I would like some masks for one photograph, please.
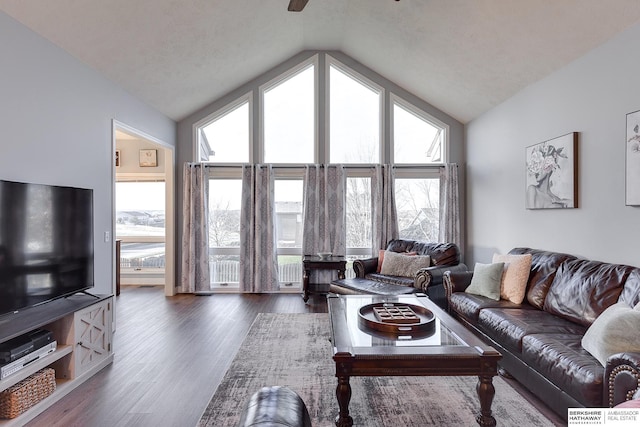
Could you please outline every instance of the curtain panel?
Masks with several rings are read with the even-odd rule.
[[[458,183],[458,165],[454,163],[446,164],[440,169],[440,213],[439,236],[440,242],[448,242],[455,243],[462,251],[462,237],[460,231],[460,213]]]
[[[377,258],[379,249],[386,249],[388,241],[399,237],[398,222],[395,199],[394,178],[395,178],[394,169],[391,165],[375,165],[371,181],[372,207],[373,213],[372,218],[373,222],[372,227],[372,256]]]
[[[240,238],[241,256],[239,284],[241,292],[250,293],[274,292],[279,290],[279,281],[277,259],[277,236],[275,226],[275,205],[273,169],[271,165],[244,165],[242,172],[242,193]]]
[[[345,230],[345,208],[346,178],[343,165],[307,165],[305,169],[304,186],[305,184],[303,213],[304,217],[303,246],[303,254],[311,255],[321,252],[331,252],[335,255],[345,255],[346,249],[344,230]]]
[[[183,174],[184,189],[183,204],[184,214],[183,229],[182,254],[181,291],[187,293],[193,293],[210,290],[209,249],[208,214],[208,200],[209,182],[208,173],[204,165],[195,163],[185,163]]]
[[[304,180],[303,225],[303,255],[313,255],[319,252],[330,252],[335,255],[344,256],[346,252],[345,231],[346,176],[342,165],[320,165],[306,165]],[[313,271],[314,281],[329,283],[332,279],[332,272],[324,271]]]

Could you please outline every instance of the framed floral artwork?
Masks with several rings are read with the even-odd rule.
[[[626,115],[626,137],[625,150],[626,162],[625,185],[625,204],[628,206],[640,206],[640,111],[636,111]]]
[[[573,132],[547,141],[526,147],[526,209],[551,209],[578,208],[578,164],[577,160],[578,148],[578,132]]]

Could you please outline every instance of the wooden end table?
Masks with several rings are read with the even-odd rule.
[[[477,389],[481,409],[475,420],[483,427],[491,427],[497,425],[490,408],[496,391],[491,381],[497,374],[497,365],[502,356],[499,352],[484,343],[461,324],[438,307],[423,294],[415,294],[391,297],[371,295],[331,295],[327,297],[337,381],[336,395],[340,410],[335,422],[337,427],[352,427],[353,420],[349,413],[349,404],[351,396],[350,376],[478,376]],[[360,308],[372,304],[392,302],[424,307],[435,315],[435,323],[431,336],[408,339],[395,336],[380,338],[361,326],[358,319]]]
[[[316,255],[305,255],[303,258],[303,291],[302,295],[305,303],[308,301],[310,293],[327,293],[329,290],[330,284],[310,283],[311,270],[337,270],[339,279],[345,279],[346,263],[345,256],[333,256],[322,258]]]

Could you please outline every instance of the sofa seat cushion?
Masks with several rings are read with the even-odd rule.
[[[351,293],[360,294],[389,295],[398,295],[409,294],[418,290],[412,287],[402,286],[359,278],[349,278],[347,279],[342,279],[331,281],[331,290],[335,292],[337,291],[335,287],[346,289]]]
[[[529,366],[543,375],[550,381],[570,395],[579,402],[588,407],[603,407],[603,389],[604,367],[581,346],[582,334],[561,334],[545,333],[525,336],[522,341],[522,358]]]
[[[365,275],[365,278],[369,280],[395,285],[399,285],[413,287],[414,285],[414,278],[411,278],[399,276],[388,275],[377,273],[370,273]]]
[[[451,311],[464,318],[473,324],[477,323],[478,317],[481,310],[485,308],[519,308],[524,309],[529,308],[534,309],[527,305],[520,305],[504,300],[495,301],[489,298],[473,294],[462,292],[457,292],[452,294],[449,300],[449,306]]]
[[[519,353],[522,349],[522,341],[523,337],[530,334],[543,333],[566,333],[580,335],[585,334],[586,328],[558,317],[549,314],[543,311],[534,309],[530,310],[514,309],[492,308],[487,308],[480,311],[478,319],[478,327],[489,336],[507,348]]]

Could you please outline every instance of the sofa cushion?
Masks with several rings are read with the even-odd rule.
[[[629,306],[634,306],[640,302],[640,268],[633,268],[628,277],[625,283],[624,288],[619,298],[619,301],[625,301]]]
[[[550,381],[587,407],[601,407],[603,400],[603,387],[604,369],[602,365],[581,346],[582,334],[564,334],[543,333],[527,335],[522,339],[522,358],[528,365],[543,375]]]
[[[387,251],[384,256],[380,272],[382,274],[397,276],[409,277],[414,278],[418,270],[429,267],[431,263],[429,255],[408,255],[391,251]]]
[[[465,292],[486,297],[495,300],[500,300],[500,286],[505,264],[501,262],[499,263],[487,264],[477,263],[475,264],[474,273],[469,286],[465,290]]]
[[[380,249],[379,252],[377,261],[377,265],[376,272],[379,273],[381,272],[382,263],[383,263],[386,250],[385,250]],[[402,254],[409,255],[417,255],[417,253],[415,252],[408,252]]]
[[[582,336],[587,328],[536,309],[526,310],[516,309],[488,308],[480,311],[478,318],[478,327],[489,336],[506,347],[517,352],[521,351],[523,337],[530,334],[543,333],[565,333],[574,334]]]
[[[640,352],[640,309],[631,308],[626,302],[618,302],[605,310],[593,323],[588,329],[582,339],[582,347],[596,358],[603,366],[606,366],[607,360],[610,355],[623,352]]]
[[[502,255],[498,254],[494,254],[492,262],[505,262],[505,267],[501,282],[500,298],[519,304],[524,300],[528,279],[531,267],[532,254],[526,254],[518,255],[510,254]]]
[[[458,246],[453,243],[437,243],[421,242],[404,239],[395,239],[388,242],[387,250],[398,252],[415,252],[419,255],[430,255],[432,266],[437,266],[456,265],[460,263],[460,252]]]
[[[365,275],[365,279],[381,282],[387,283],[393,285],[397,285],[413,287],[414,285],[414,280],[415,279],[401,276],[396,276],[386,275],[378,273],[370,273]]]
[[[555,276],[557,268],[565,261],[576,259],[576,257],[571,255],[528,248],[514,248],[508,254],[532,254],[531,270],[528,281],[526,298],[529,304],[537,308],[542,309],[548,291]]]
[[[510,308],[535,309],[529,305],[519,305],[506,300],[498,300],[498,301],[477,295],[461,292],[457,292],[452,294],[449,300],[449,308],[458,315],[463,317],[471,323],[475,325],[477,322],[480,311],[486,308]]]
[[[548,312],[588,327],[606,308],[617,302],[625,282],[633,269],[633,267],[585,260],[572,260],[564,263],[559,267],[544,303],[544,310]]]
[[[370,280],[363,278],[348,278],[344,279],[332,280],[330,290],[334,292],[356,294],[393,295],[412,294],[418,290],[410,286],[405,286]]]

